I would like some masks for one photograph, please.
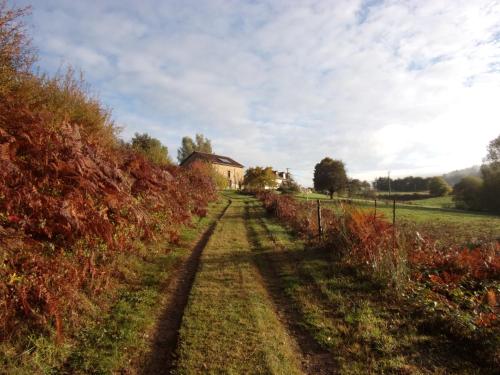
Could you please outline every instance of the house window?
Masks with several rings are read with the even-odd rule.
[[[231,171],[229,170],[227,171],[228,177],[229,178],[231,178]]]

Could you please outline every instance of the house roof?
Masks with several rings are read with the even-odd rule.
[[[183,165],[188,162],[188,160],[196,159],[199,160],[203,160],[211,163],[242,168],[245,167],[231,158],[224,156],[196,151],[194,151],[185,159],[179,165]]]

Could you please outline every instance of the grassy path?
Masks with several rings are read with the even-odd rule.
[[[245,199],[236,199],[221,220],[203,253],[199,270],[196,277],[182,323],[179,342],[177,372],[183,374],[216,373],[241,374],[302,374],[300,351],[278,316],[272,299],[254,259],[254,251],[247,234],[245,214]]]

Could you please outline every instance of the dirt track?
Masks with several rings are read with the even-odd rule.
[[[281,270],[279,265],[289,263],[291,259],[286,259],[287,255],[286,250],[275,240],[262,220],[263,210],[247,206],[245,212],[248,236],[257,254],[256,261],[266,287],[272,299],[281,322],[285,325],[290,335],[296,343],[304,372],[308,374],[334,374],[337,366],[330,352],[321,347],[306,328],[299,323],[303,320],[301,313],[286,294],[280,276]],[[250,225],[251,220],[253,225]]]

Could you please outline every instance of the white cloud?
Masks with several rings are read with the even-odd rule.
[[[34,40],[40,51],[42,68],[54,70],[62,61],[83,69],[104,100],[113,107],[116,120],[126,126],[126,137],[137,131],[148,131],[166,143],[174,156],[182,136],[202,132],[212,139],[216,151],[231,156],[247,165],[264,164],[280,168],[290,167],[304,184],[309,184],[314,166],[324,155],[343,159],[353,176],[370,178],[391,169],[393,175],[438,173],[479,163],[484,155],[487,142],[499,134],[500,107],[496,100],[500,94],[500,5],[498,1],[394,1],[381,1],[369,6],[360,1],[197,1],[99,1],[47,1],[36,1],[33,12]]]

